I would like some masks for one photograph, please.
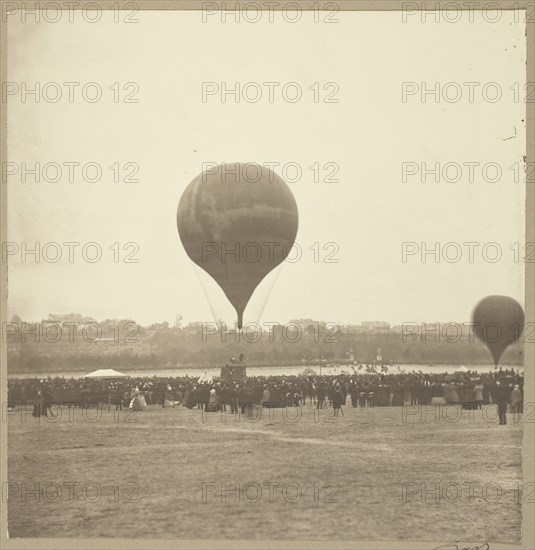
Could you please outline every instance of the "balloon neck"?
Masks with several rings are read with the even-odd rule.
[[[243,326],[243,311],[238,311],[238,323],[237,321],[238,329],[240,329],[241,330]]]

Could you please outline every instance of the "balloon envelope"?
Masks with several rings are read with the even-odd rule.
[[[265,276],[288,256],[295,240],[298,226],[298,214],[296,202],[291,191],[285,182],[271,170],[256,164],[244,164],[236,163],[222,165],[202,172],[186,188],[179,202],[177,214],[177,225],[181,241],[190,259],[208,273],[219,285],[236,310],[238,317],[238,327],[242,326],[244,310],[255,289]]]
[[[516,300],[507,296],[492,295],[484,298],[477,304],[473,312],[472,317],[474,325],[474,331],[477,337],[486,344],[493,357],[496,366],[500,358],[507,347],[519,339],[523,331],[524,325],[524,313],[522,308]]]

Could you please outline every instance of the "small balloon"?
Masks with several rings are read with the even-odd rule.
[[[523,309],[517,301],[510,297],[498,295],[484,297],[476,306],[472,315],[472,320],[474,324],[474,332],[479,339],[486,344],[493,358],[495,366],[497,366],[500,358],[508,346],[519,339],[524,329],[524,313]]]
[[[217,282],[236,311],[238,319],[238,327],[242,328],[244,311],[257,285],[289,255],[296,237],[298,225],[298,214],[296,202],[290,189],[281,177],[268,168],[254,163],[233,163],[211,167],[200,174],[187,186],[179,202],[177,214],[177,223],[180,239],[190,259],[205,271]]]

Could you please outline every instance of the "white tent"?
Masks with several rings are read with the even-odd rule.
[[[205,371],[203,375],[200,376],[197,382],[198,383],[212,383],[213,381],[213,377]]]
[[[468,372],[468,369],[464,366],[462,365],[454,371],[457,373],[464,373]]]
[[[129,377],[129,375],[121,373],[115,370],[111,369],[99,369],[95,371],[88,374],[83,377],[86,378],[99,379],[110,378],[124,378]]]

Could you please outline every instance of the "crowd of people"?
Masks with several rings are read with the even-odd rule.
[[[48,414],[52,404],[84,408],[101,405],[142,410],[148,405],[171,407],[180,404],[184,407],[244,413],[248,404],[258,404],[264,407],[281,407],[309,405],[319,409],[332,406],[336,415],[346,405],[354,407],[386,407],[390,406],[458,403],[465,407],[479,408],[485,404],[496,403],[500,411],[500,422],[505,423],[505,409],[512,406],[521,412],[523,405],[523,374],[513,369],[499,369],[482,375],[472,372],[450,375],[443,373],[430,374],[416,373],[381,373],[293,376],[252,376],[239,381],[216,379],[205,383],[189,376],[132,378],[108,380],[96,380],[85,378],[12,379],[8,381],[8,401],[10,405],[33,403],[35,415]]]

